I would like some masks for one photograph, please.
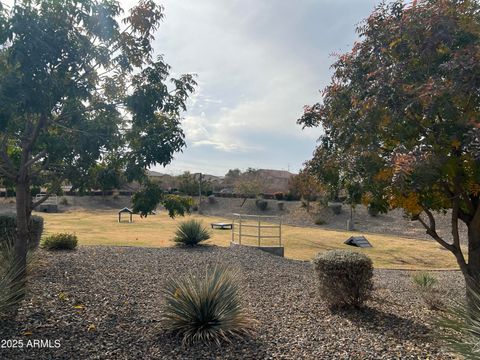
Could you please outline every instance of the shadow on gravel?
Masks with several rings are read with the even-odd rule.
[[[231,343],[225,342],[220,346],[214,344],[208,345],[199,343],[188,345],[183,345],[180,337],[166,333],[160,333],[155,336],[154,341],[161,350],[157,355],[168,355],[177,358],[188,359],[193,358],[198,359],[202,358],[229,359],[242,354],[248,358],[261,359],[268,358],[268,354],[263,343],[253,338],[248,339],[232,339]]]
[[[400,317],[394,314],[383,312],[373,308],[365,307],[365,308],[353,310],[354,309],[342,309],[332,310],[332,313],[336,315],[347,319],[359,326],[361,326],[366,332],[378,333],[405,340],[412,340],[420,338],[423,338],[430,333],[430,329],[425,325],[406,318]]]

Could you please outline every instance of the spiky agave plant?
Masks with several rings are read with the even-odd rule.
[[[15,257],[12,242],[8,241],[2,241],[0,244],[0,317],[6,317],[14,307],[22,298],[25,292],[25,285],[24,281],[19,282],[18,278],[22,271],[22,269],[17,266],[15,262]]]
[[[480,360],[480,289],[468,289],[469,295],[468,303],[458,303],[440,316],[438,324],[441,331],[440,336],[451,350],[456,353],[463,356],[464,359],[471,360]]]
[[[208,267],[204,277],[199,277],[191,273],[187,276],[179,279],[171,279],[167,282],[164,292],[166,303],[160,322],[167,331],[183,336],[183,342],[187,344],[194,342],[213,343],[220,345],[223,341],[230,342],[232,338],[240,338],[247,337],[253,334],[253,328],[255,321],[248,316],[242,305],[240,297],[240,287],[237,273],[233,273],[223,266]]]
[[[207,229],[203,226],[202,222],[193,219],[181,223],[175,233],[175,237],[173,239],[178,245],[191,246],[196,246],[197,244],[210,238],[210,234]]]

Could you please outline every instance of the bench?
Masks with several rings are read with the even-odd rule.
[[[220,230],[232,229],[233,225],[232,223],[211,223],[212,230],[213,229],[222,229]]]

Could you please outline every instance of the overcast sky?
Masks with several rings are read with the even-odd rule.
[[[165,19],[158,32],[155,42],[157,53],[164,55],[174,74],[185,73],[198,73],[198,87],[188,104],[188,111],[184,114],[183,127],[186,134],[187,146],[181,154],[177,154],[170,166],[153,168],[158,171],[177,174],[186,171],[224,175],[229,168],[258,168],[283,169],[297,172],[305,161],[311,157],[318,137],[321,133],[319,129],[303,129],[295,123],[302,113],[303,106],[320,100],[319,92],[329,81],[331,73],[330,66],[334,59],[331,53],[348,51],[356,40],[355,26],[370,14],[378,1],[368,0],[190,0],[159,0],[165,7]]]

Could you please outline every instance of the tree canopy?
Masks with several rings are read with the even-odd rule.
[[[305,127],[322,126],[325,131],[314,157],[307,165],[311,170],[338,167],[341,176],[362,187],[366,196],[392,208],[403,208],[411,218],[420,222],[430,236],[454,254],[467,280],[480,280],[480,64],[480,6],[476,0],[420,0],[409,4],[399,1],[380,5],[357,29],[360,39],[349,53],[340,55],[332,67],[334,73],[331,83],[323,90],[323,101],[305,108],[304,116],[297,121]],[[448,211],[451,215],[452,238],[448,239],[438,235],[434,213]],[[462,250],[458,228],[460,219],[468,227],[468,259]]]
[[[31,210],[41,202],[31,203],[30,188],[34,181],[53,189],[66,179],[76,188],[86,182],[97,163],[114,159],[125,173],[127,180],[145,181],[145,169],[158,164],[165,165],[171,162],[173,155],[185,146],[184,135],[180,125],[181,114],[186,108],[186,100],[196,84],[193,75],[187,74],[172,79],[169,74],[170,68],[161,56],[155,56],[153,50],[154,35],[163,17],[163,8],[152,0],[142,0],[126,13],[116,0],[18,0],[10,7],[0,3],[0,176],[14,183],[17,196],[17,213],[19,246],[23,246],[27,235],[27,225]]]

